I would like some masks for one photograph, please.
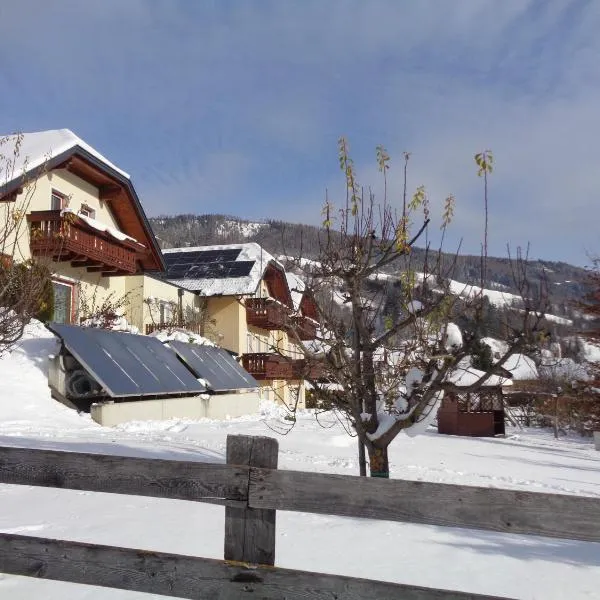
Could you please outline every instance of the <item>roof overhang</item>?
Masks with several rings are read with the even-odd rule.
[[[267,285],[270,295],[282,303],[293,309],[293,301],[286,276],[285,271],[281,265],[272,259],[268,263],[263,274],[263,278]]]

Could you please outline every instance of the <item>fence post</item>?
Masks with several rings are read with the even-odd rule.
[[[225,532],[224,559],[228,560],[267,565],[274,565],[275,555],[276,510],[226,507],[225,522]],[[275,469],[277,469],[278,453],[278,441],[268,437],[237,435],[227,435],[226,464]],[[248,491],[250,486],[250,475],[248,481]]]

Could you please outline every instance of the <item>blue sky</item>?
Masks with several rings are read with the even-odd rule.
[[[450,192],[458,199],[449,249],[462,237],[464,252],[479,253],[483,228],[482,182],[477,176],[472,155],[489,147],[495,154],[496,168],[490,182],[490,253],[505,256],[507,242],[514,248],[531,243],[531,257],[588,264],[587,253],[599,254],[600,170],[597,142],[600,137],[600,3],[592,0],[387,0],[272,0],[104,0],[95,3],[76,0],[11,0],[0,3],[0,133],[68,127],[131,175],[149,215],[220,212],[253,219],[274,218],[318,224],[326,187],[334,200],[343,198],[344,183],[337,165],[337,138],[348,137],[361,184],[379,189],[374,147],[382,143],[392,156],[392,195],[400,192],[402,151],[411,151],[409,188],[424,184],[437,213]]]

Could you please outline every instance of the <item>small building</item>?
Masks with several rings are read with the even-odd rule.
[[[165,249],[163,254],[167,267],[166,280],[193,293],[202,299],[204,309],[216,332],[219,345],[240,356],[244,367],[259,383],[261,398],[276,401],[293,408],[305,406],[305,379],[311,379],[310,366],[304,358],[302,343],[315,338],[317,334],[317,311],[313,301],[299,278],[287,272],[282,264],[256,243],[235,244]]]
[[[156,337],[54,323],[47,326],[61,341],[60,351],[50,359],[48,381],[52,397],[71,408],[90,413],[93,420],[105,426],[112,426],[131,420],[163,420],[173,418],[199,418],[222,419],[254,413],[259,410],[258,384],[227,351],[210,344],[197,344],[182,340],[173,335],[164,343]]]
[[[475,391],[468,389],[482,376],[484,372],[468,367],[455,370],[451,375],[437,415],[438,421],[438,432],[442,434],[466,436],[491,437],[505,434],[505,414],[503,388],[513,384],[508,376],[491,375],[481,387]]]

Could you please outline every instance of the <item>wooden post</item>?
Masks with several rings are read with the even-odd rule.
[[[274,566],[275,560],[276,510],[226,507],[224,556],[226,560]],[[227,440],[226,460],[228,465],[242,465],[262,468],[277,469],[278,453],[278,441],[272,438],[240,435],[228,435]],[[248,481],[248,491],[250,486],[250,475]]]

